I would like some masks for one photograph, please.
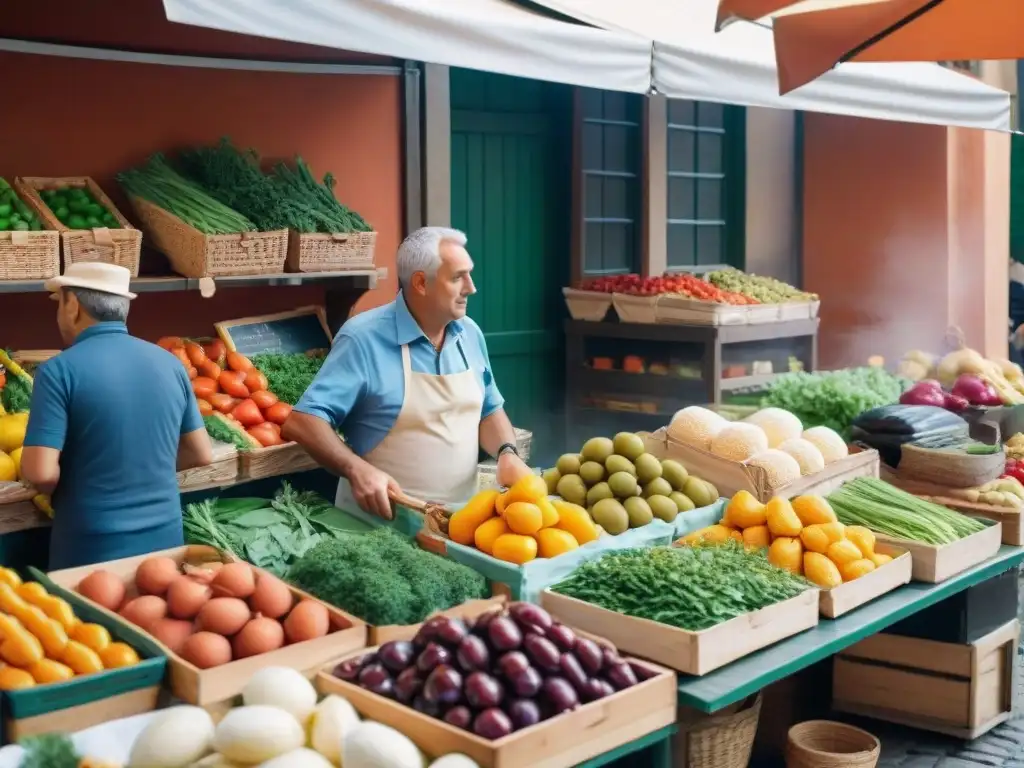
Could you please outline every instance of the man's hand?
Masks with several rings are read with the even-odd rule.
[[[401,490],[396,481],[387,474],[361,459],[357,459],[353,464],[347,475],[355,500],[362,509],[390,521],[393,516],[389,492],[397,493]]]
[[[519,456],[509,451],[501,455],[497,461],[497,482],[504,487],[510,487],[523,477],[532,474],[532,471]]]

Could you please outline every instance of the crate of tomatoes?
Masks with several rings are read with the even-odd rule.
[[[245,355],[228,350],[221,339],[186,339],[178,337],[164,337],[157,343],[176,356],[186,368],[209,434],[216,442],[232,446],[236,451],[238,470],[237,480],[251,480],[313,469],[317,465],[297,443],[282,440],[281,427],[291,412],[291,405],[280,400],[270,388],[267,378]]]

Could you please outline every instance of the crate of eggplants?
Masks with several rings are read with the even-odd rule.
[[[622,659],[614,648],[577,635],[571,628],[556,622],[542,607],[527,603],[512,603],[506,608],[490,611],[469,622],[454,617],[438,616],[426,621],[412,641],[390,641],[370,653],[340,663],[333,672],[336,677],[411,707],[420,712],[489,739],[496,739],[637,684],[650,675]]]

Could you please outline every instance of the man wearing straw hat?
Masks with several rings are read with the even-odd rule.
[[[63,275],[45,282],[58,306],[57,321],[66,350],[37,368],[21,467],[23,479],[43,493],[51,493],[55,511],[50,546],[50,570],[81,566],[182,546],[184,541],[176,471],[209,464],[212,459],[210,443],[185,369],[177,359],[159,347],[129,335],[126,323],[131,299],[129,271],[121,266],[83,261],[69,266]]]

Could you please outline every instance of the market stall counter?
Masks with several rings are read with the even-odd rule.
[[[912,582],[835,620],[821,620],[816,627],[732,663],[727,666],[700,677],[679,676],[679,704],[707,713],[716,712],[853,645],[861,640],[884,630],[906,617],[1018,566],[1024,561],[1024,548],[1003,545],[994,557],[939,584]]]

